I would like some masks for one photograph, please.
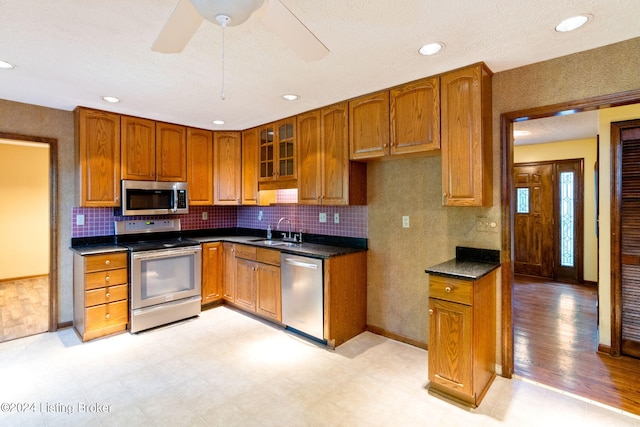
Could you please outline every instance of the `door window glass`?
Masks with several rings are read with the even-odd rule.
[[[574,189],[574,172],[562,172],[560,175],[560,240],[560,262],[562,266],[573,267],[574,263],[574,204],[575,200]]]

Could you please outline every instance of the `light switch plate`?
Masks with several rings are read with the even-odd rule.
[[[409,216],[403,216],[402,219],[403,228],[410,228],[410,223]]]
[[[208,212],[204,211],[202,213],[202,220],[205,221],[208,219]]]
[[[83,214],[78,214],[76,218],[76,224],[79,226],[81,226],[85,224],[85,215]]]
[[[322,223],[326,223],[327,219],[326,213],[319,213],[319,222]]]
[[[339,213],[334,213],[334,223],[337,224],[339,223]]]

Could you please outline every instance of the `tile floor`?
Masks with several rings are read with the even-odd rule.
[[[640,426],[640,418],[598,406],[527,382],[497,378],[480,407],[475,410],[464,409],[428,394],[425,388],[427,375],[427,351],[365,332],[332,352],[254,318],[225,307],[219,307],[205,312],[198,319],[135,335],[123,334],[82,344],[71,329],[37,335],[0,344],[0,425],[93,426],[395,426],[554,426]]]

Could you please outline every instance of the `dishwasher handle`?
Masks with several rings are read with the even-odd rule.
[[[288,264],[299,267],[311,269],[318,269],[318,265],[311,263],[302,262],[292,258],[285,258],[285,262]]]

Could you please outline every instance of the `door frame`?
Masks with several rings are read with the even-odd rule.
[[[57,139],[9,133],[0,132],[0,139],[6,139],[20,141],[42,143],[49,145],[49,210],[50,217],[49,246],[49,271],[48,275],[49,285],[49,307],[48,332],[55,332],[58,328],[57,314],[58,312],[58,285],[57,281],[58,273],[58,237],[57,178],[58,174],[57,165],[57,155],[58,143]]]
[[[513,305],[513,283],[514,279],[513,264],[513,232],[515,205],[515,191],[512,174],[513,164],[513,123],[519,120],[524,120],[549,117],[571,110],[575,112],[580,112],[640,103],[640,89],[629,91],[543,106],[508,112],[500,114],[500,119],[501,209],[502,239],[501,248],[502,286],[501,309],[502,317],[501,326],[502,348],[502,376],[506,378],[512,378],[514,369]],[[612,318],[614,311],[612,307]]]

